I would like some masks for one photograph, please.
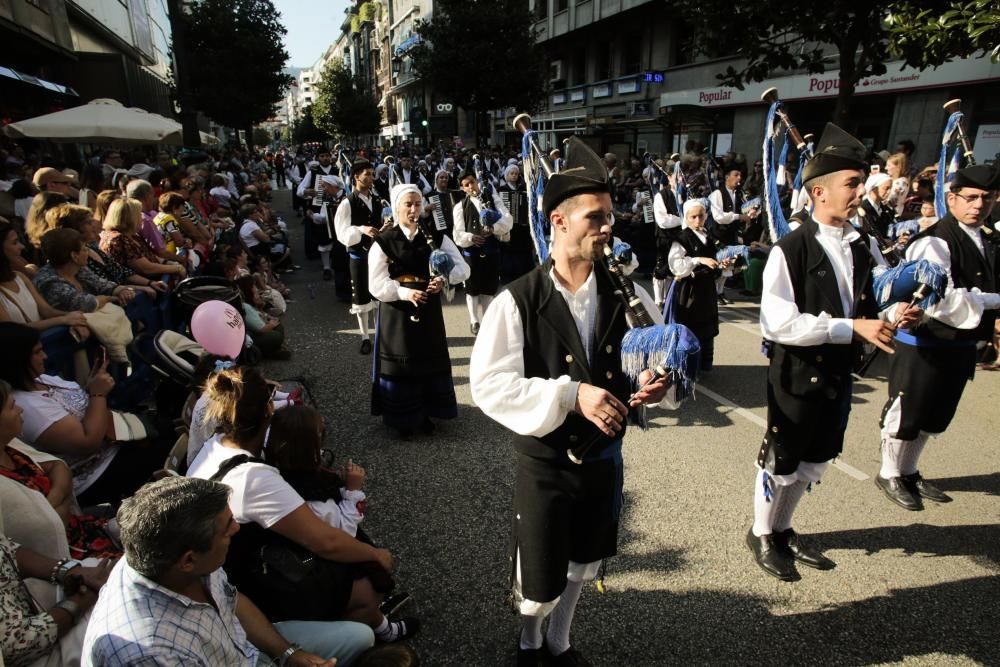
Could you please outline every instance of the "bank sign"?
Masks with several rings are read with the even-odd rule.
[[[660,99],[660,106],[688,105],[717,108],[761,103],[760,96],[768,88],[776,86],[783,101],[831,98],[836,97],[839,90],[839,71],[834,70],[822,74],[789,76],[746,85],[743,90],[727,87],[708,87],[664,93]],[[1000,79],[1000,64],[993,64],[987,56],[983,58],[958,60],[944,64],[936,69],[918,70],[903,67],[900,61],[887,63],[887,71],[884,75],[868,77],[857,84],[855,94],[860,95],[913,90],[987,81]],[[670,86],[670,73],[667,72],[667,85]]]

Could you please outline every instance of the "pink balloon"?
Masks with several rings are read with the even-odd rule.
[[[194,312],[191,321],[191,331],[196,341],[209,353],[235,359],[243,349],[245,338],[245,325],[242,317],[236,308],[222,301],[215,300],[205,302],[198,306]]]

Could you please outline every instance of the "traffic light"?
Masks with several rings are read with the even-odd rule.
[[[427,127],[428,123],[426,109],[422,107],[412,107],[410,113],[410,119],[411,127],[418,126]]]

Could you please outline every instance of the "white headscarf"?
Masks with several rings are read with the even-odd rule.
[[[521,171],[516,163],[514,164],[508,164],[503,173],[503,178],[505,183],[509,184],[509,181],[507,179],[508,174],[513,170]]]
[[[890,175],[880,172],[869,176],[865,183],[866,193],[870,193],[884,183],[891,181]]]
[[[687,229],[687,215],[690,210],[696,207],[700,207],[707,213],[708,208],[703,200],[695,198],[688,198],[683,205],[682,218],[682,228]]]
[[[415,193],[418,195],[422,195],[421,190],[414,184],[407,184],[401,183],[393,187],[390,192],[390,198],[394,219],[399,222],[397,215],[397,207],[403,195],[409,192]]]

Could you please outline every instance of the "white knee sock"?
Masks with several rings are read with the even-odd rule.
[[[541,648],[543,641],[541,628],[544,616],[535,616],[521,615],[522,623],[522,628],[520,640],[520,648],[525,649],[537,649]]]
[[[327,250],[320,250],[322,265],[324,270],[331,270],[331,261],[330,257],[331,251]]]
[[[479,305],[480,319],[484,318],[487,309],[492,302],[494,297],[486,295],[482,295],[478,297]]]
[[[665,303],[666,293],[666,280],[663,279],[653,278],[654,302],[658,305]]]
[[[576,582],[568,580],[567,585],[560,597],[559,602],[550,616],[546,637],[548,649],[552,655],[560,655],[570,648],[570,630],[575,610],[581,594],[583,585],[582,581]]]
[[[770,499],[765,495],[764,488],[765,470],[759,470],[755,479],[754,492],[754,521],[752,529],[754,535],[758,537],[772,533],[773,526],[778,507],[782,487],[778,486],[772,480],[768,480],[770,491]]]
[[[780,495],[775,503],[777,506],[772,527],[774,531],[779,532],[791,528],[792,516],[808,485],[806,482],[801,479],[788,486],[782,487]]]
[[[885,435],[883,435],[881,443],[882,464],[879,474],[883,479],[889,479],[893,477],[898,477],[902,475],[901,466],[904,456],[904,450],[907,446],[908,442]]]
[[[366,311],[361,313],[357,313],[357,318],[359,325],[360,332],[363,339],[368,339],[370,330],[369,323],[369,315]]]
[[[900,456],[899,465],[899,470],[902,475],[909,475],[918,472],[918,460],[923,451],[929,437],[929,434],[922,432],[914,440],[906,441]]]
[[[466,301],[471,323],[476,323],[480,321],[477,313],[478,297],[470,295],[466,295]]]

